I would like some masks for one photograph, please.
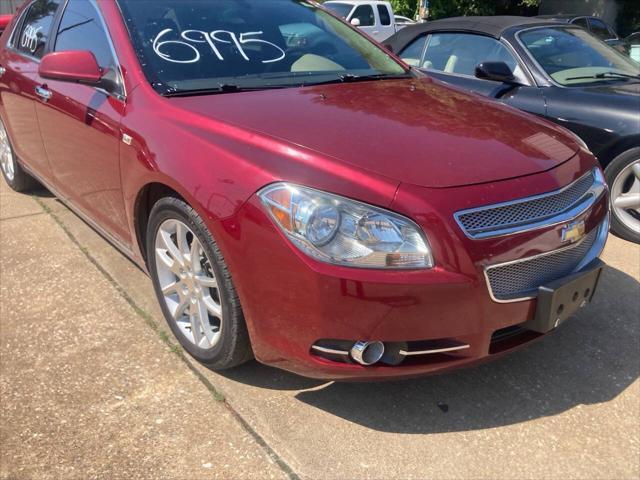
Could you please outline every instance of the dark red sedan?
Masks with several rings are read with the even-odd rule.
[[[0,159],[5,180],[17,191],[27,190],[37,179],[150,274],[167,322],[186,351],[215,370],[233,367],[251,358],[308,376],[338,379],[407,377],[471,364],[521,345],[552,330],[592,299],[602,267],[598,258],[608,234],[607,188],[594,156],[567,130],[481,97],[468,94],[416,72],[339,19],[307,0],[32,0],[23,5],[2,37],[0,53]]]

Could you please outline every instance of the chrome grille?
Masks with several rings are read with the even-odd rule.
[[[538,288],[553,281],[569,275],[574,272],[596,243],[601,228],[596,228],[579,242],[571,246],[562,249],[509,263],[488,267],[485,272],[494,299],[501,301],[509,301],[515,299],[530,298],[536,296]]]
[[[456,213],[456,218],[459,224],[468,236],[472,238],[485,238],[502,234],[511,229],[517,229],[538,223],[567,211],[578,204],[594,186],[596,179],[592,171],[585,175],[568,186],[560,190],[507,203],[477,208]]]

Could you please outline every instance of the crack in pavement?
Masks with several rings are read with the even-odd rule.
[[[161,330],[151,315],[138,305],[134,299],[126,291],[75,236],[59,216],[40,199],[36,197],[31,197],[43,210],[43,214],[36,214],[24,215],[23,217],[48,214],[63,231],[71,241],[97,269],[141,319],[142,318],[147,326],[153,330],[162,341],[187,367],[212,395],[215,401],[222,403],[228,410],[231,415],[265,452],[270,459],[292,480],[300,480],[300,477],[286,462],[247,421],[241,415],[226,399],[223,393],[216,388],[206,376],[199,371],[185,354],[180,345],[172,341],[165,331]]]

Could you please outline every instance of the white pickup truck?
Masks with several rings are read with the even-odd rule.
[[[353,25],[361,29],[375,40],[381,42],[387,39],[397,31],[392,5],[388,1],[370,0],[332,0],[324,2],[323,6],[345,19]]]

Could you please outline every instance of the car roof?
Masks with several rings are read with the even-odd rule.
[[[538,18],[547,19],[564,20],[569,21],[578,18],[583,18],[581,17],[589,18],[592,16],[590,15],[568,14],[557,14],[555,15],[549,14],[545,15],[540,15],[536,17]]]
[[[395,34],[386,41],[384,43],[392,47],[394,52],[398,52],[402,49],[415,38],[423,34],[436,31],[457,31],[479,33],[496,38],[500,38],[505,31],[513,27],[523,26],[523,27],[563,25],[559,22],[535,17],[511,16],[466,16],[464,17],[455,17],[407,26]]]

